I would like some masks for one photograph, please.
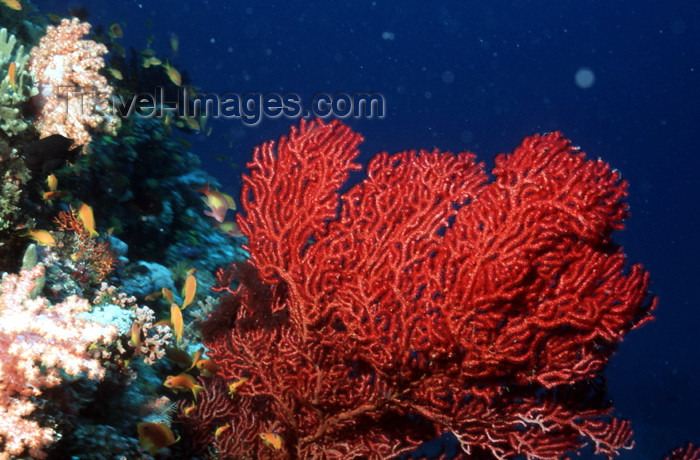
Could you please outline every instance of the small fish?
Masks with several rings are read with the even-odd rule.
[[[95,221],[93,211],[91,207],[83,202],[78,212],[78,217],[82,222],[84,227],[89,233],[91,237],[99,236],[98,232],[95,229]]]
[[[117,23],[113,23],[109,28],[109,36],[114,39],[115,38],[122,38],[123,36],[123,32],[119,24]]]
[[[117,80],[123,80],[123,74],[118,69],[111,67],[110,67],[106,70]]]
[[[236,222],[232,221],[225,221],[220,223],[215,223],[216,227],[229,236],[232,237],[243,236]]]
[[[162,65],[166,72],[169,78],[175,85],[180,86],[182,82],[181,75],[178,70],[173,67],[168,63],[166,61],[166,63]]]
[[[54,174],[50,174],[47,178],[47,187],[48,185],[50,191],[54,191],[57,189],[58,181],[58,180]]]
[[[178,347],[182,340],[183,330],[184,325],[183,321],[182,312],[180,308],[177,304],[173,303],[171,306],[171,320],[176,338],[176,344]]]
[[[174,298],[174,296],[171,290],[167,288],[162,288],[162,295],[164,299],[172,304],[175,303]]]
[[[236,210],[236,204],[232,197],[226,194],[213,190],[209,189],[209,182],[205,186],[196,191],[205,195],[203,199],[210,209],[203,211],[205,215],[212,217],[220,223],[224,222],[226,213],[229,209]]]
[[[158,451],[179,441],[180,437],[175,438],[174,434],[168,425],[164,423],[142,422],[137,425],[137,430],[141,447],[146,450],[152,455],[156,454]]]
[[[146,296],[144,299],[146,301],[152,301],[156,299],[162,295],[162,291],[154,291]]]
[[[204,390],[204,387],[197,385],[195,379],[191,375],[183,373],[177,376],[168,376],[165,381],[163,385],[170,389],[174,391],[192,391],[195,400],[197,399],[197,395],[200,391]]]
[[[193,366],[192,359],[190,355],[185,351],[174,347],[166,347],[166,356],[171,360],[179,367],[185,371],[190,370]]]
[[[231,428],[230,424],[228,423],[224,425],[219,427],[215,430],[215,439],[217,439],[218,440],[222,433]]]
[[[8,73],[8,77],[10,85],[12,89],[16,89],[16,64],[14,61],[9,64]]]
[[[36,230],[28,233],[26,236],[28,236],[37,242],[41,246],[55,246],[56,242],[52,235],[48,231],[44,230]]]
[[[169,42],[174,55],[178,55],[177,54],[179,50],[179,38],[177,34],[173,33],[170,35],[170,39]]]
[[[196,362],[196,366],[202,375],[206,377],[210,377],[214,375],[220,368],[219,366],[210,359],[203,359]]]
[[[282,439],[276,432],[272,431],[273,432],[268,432],[260,433],[260,437],[263,441],[265,445],[271,447],[276,450],[280,450],[282,446]]]
[[[64,197],[70,195],[66,192],[58,191],[47,191],[42,195],[42,199],[45,201],[51,202],[52,200]]]
[[[249,380],[248,378],[241,378],[234,382],[229,385],[229,395],[233,396],[241,385]]]
[[[135,350],[135,355],[140,354],[142,341],[141,338],[141,327],[138,322],[134,322],[131,327],[130,332],[130,338],[132,346],[134,346]]]
[[[200,123],[195,118],[191,117],[185,117],[185,125],[189,128],[194,131],[199,131],[201,130]]]
[[[20,10],[23,8],[18,0],[1,0],[5,5],[12,9],[16,10]]]
[[[126,55],[125,48],[124,50],[123,46],[118,43],[114,42],[112,42],[110,46],[115,52],[115,53],[124,58]]]
[[[199,350],[195,352],[192,356],[192,365],[190,369],[196,365],[201,359],[201,358],[204,353],[204,348],[200,348]]]
[[[187,306],[191,304],[194,299],[196,293],[197,287],[197,283],[196,279],[193,274],[189,274],[187,277],[182,291],[182,295],[184,299],[182,305],[183,311]]]
[[[142,65],[144,68],[148,68],[152,66],[158,66],[162,64],[161,60],[155,57],[151,56],[144,56],[143,60],[142,61]]]
[[[197,406],[193,404],[192,406],[188,407],[183,410],[183,414],[188,418],[191,413],[191,412],[197,408]]]

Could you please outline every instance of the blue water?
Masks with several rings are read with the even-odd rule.
[[[179,36],[179,53],[170,61],[206,92],[297,93],[305,102],[318,92],[377,92],[386,100],[384,119],[348,119],[349,124],[364,135],[363,161],[379,151],[437,147],[451,151],[472,150],[488,164],[495,153],[512,150],[525,135],[558,129],[593,157],[601,157],[621,171],[629,182],[631,215],[625,231],[616,236],[632,262],[642,262],[651,273],[654,291],[660,298],[656,321],[630,333],[608,367],[609,391],[619,416],[632,420],[637,448],[622,455],[623,459],[661,458],[672,447],[700,439],[699,357],[700,295],[698,189],[700,115],[700,3],[696,1],[498,1],[450,2],[330,1],[100,1],[89,1],[89,21],[94,24],[122,23],[123,45],[143,49],[148,35],[156,36],[152,46],[162,55],[170,55],[168,39],[173,32]],[[263,119],[254,128],[238,120],[212,121],[213,134],[192,136],[193,150],[201,156],[204,168],[217,177],[227,191],[237,194],[241,169],[256,144],[286,133],[292,119]],[[59,13],[88,2],[36,1],[41,11]],[[576,81],[577,73],[594,81]]]

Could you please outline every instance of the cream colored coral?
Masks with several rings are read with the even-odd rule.
[[[38,90],[40,112],[37,120],[42,137],[57,133],[74,140],[76,144],[85,145],[92,140],[88,129],[102,129],[113,134],[118,126],[118,119],[112,114],[111,101],[113,89],[99,72],[104,66],[103,56],[108,51],[105,46],[90,40],[81,39],[90,31],[90,25],[75,18],[71,20],[64,19],[57,27],[49,26],[38,46],[32,49],[29,68],[35,74]]]
[[[28,100],[28,98],[37,94],[37,90],[33,85],[31,75],[26,68],[29,54],[24,52],[23,44],[15,49],[17,41],[15,36],[8,33],[7,29],[3,28],[0,31],[0,127],[7,135],[11,136],[23,131],[28,127],[28,123],[24,121],[21,115],[19,106]],[[15,65],[14,76],[10,73],[10,66]]]

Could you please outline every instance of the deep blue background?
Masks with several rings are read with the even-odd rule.
[[[616,235],[632,262],[643,262],[652,274],[654,292],[660,297],[656,321],[628,335],[608,368],[609,390],[619,416],[632,419],[637,447],[621,457],[626,459],[659,458],[670,449],[691,439],[700,444],[700,358],[698,354],[700,318],[698,178],[700,117],[700,1],[482,1],[476,2],[302,1],[123,1],[101,0],[86,2],[36,1],[42,11],[64,14],[68,7],[88,6],[92,24],[121,23],[125,34],[122,43],[143,49],[147,35],[155,34],[154,49],[167,56],[169,35],[175,31],[180,37],[180,52],[171,62],[189,73],[195,84],[210,92],[296,92],[307,98],[318,92],[377,91],[387,97],[386,119],[349,121],[368,140],[362,145],[364,161],[377,151],[440,147],[445,150],[472,150],[489,165],[495,153],[512,150],[525,135],[559,129],[593,157],[601,157],[621,171],[630,184],[631,217],[624,232]],[[253,129],[234,121],[219,121],[210,137],[197,136],[193,148],[205,162],[204,166],[236,195],[241,171],[213,158],[223,153],[242,166],[249,157],[253,146],[287,132],[290,120],[265,121]],[[586,90],[575,85],[574,74],[583,66],[595,72],[595,84]],[[393,40],[383,39],[383,32],[393,33]]]

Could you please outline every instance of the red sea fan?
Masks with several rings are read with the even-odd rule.
[[[220,368],[218,375],[228,384],[246,378],[233,397],[239,410],[228,418],[231,426],[216,442],[221,458],[391,458],[414,449],[420,442],[447,432],[456,438],[462,458],[508,458],[520,454],[530,458],[558,458],[591,442],[597,452],[612,458],[620,448],[632,448],[630,424],[610,416],[612,411],[595,392],[601,371],[625,333],[649,319],[656,302],[648,295],[648,275],[638,264],[627,269],[624,254],[609,238],[626,217],[626,183],[602,160],[589,161],[559,133],[528,137],[511,155],[498,155],[492,183],[472,155],[422,151],[377,155],[367,167],[367,178],[339,197],[338,190],[359,165],[353,163],[361,137],[339,122],[304,122],[278,143],[269,142],[256,149],[242,191],[242,213],[237,219],[258,278],[245,276],[236,290],[229,288],[233,272],[221,272],[222,289],[230,292],[227,327],[214,327],[206,343]],[[278,434],[283,441],[280,449],[265,443],[260,434]]]

